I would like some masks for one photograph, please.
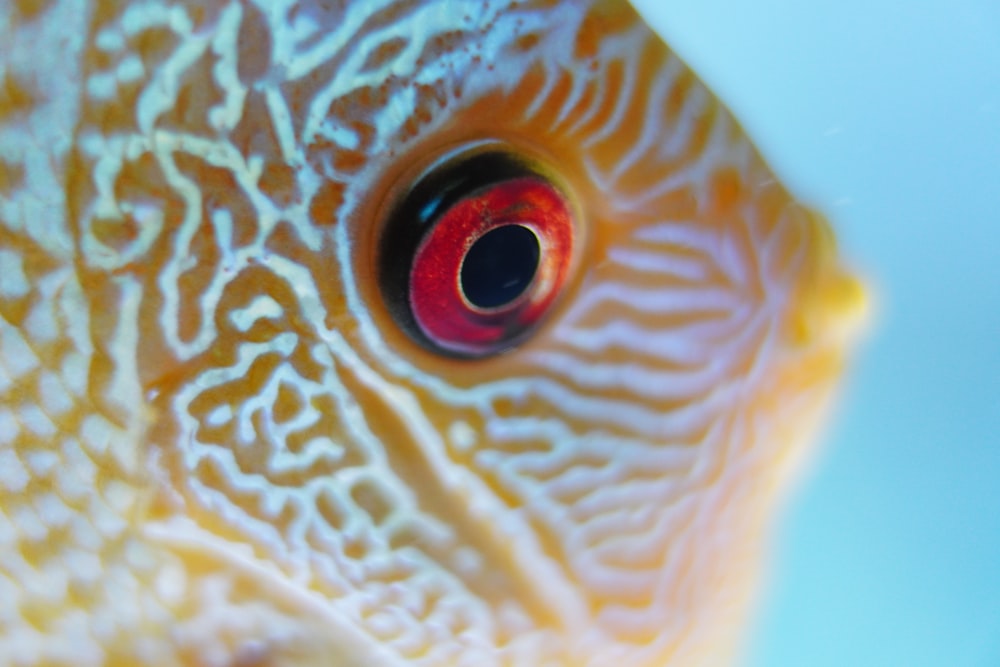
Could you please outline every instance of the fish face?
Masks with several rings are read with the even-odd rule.
[[[864,294],[841,266],[826,221],[794,201],[768,169],[734,120],[677,57],[622,2],[289,2],[49,4],[50,20],[12,11],[4,27],[25,57],[9,56],[2,112],[5,160],[0,321],[2,481],[0,583],[14,602],[0,619],[0,654],[17,664],[611,665],[716,664],[730,656],[751,594],[770,514],[833,390]],[[85,35],[59,40],[56,17],[89,26]]]

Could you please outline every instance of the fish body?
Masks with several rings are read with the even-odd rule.
[[[103,1],[6,3],[0,27],[0,350],[0,663],[14,665],[716,665],[731,659],[743,627],[773,509],[831,398],[864,294],[840,262],[826,221],[790,198],[728,112],[625,3],[616,1]],[[439,247],[413,217],[437,233],[483,223],[469,247],[498,226],[530,229],[539,259],[518,297],[495,307],[470,305],[463,276],[443,279],[436,255],[423,273],[408,262]],[[450,308],[473,314],[462,327],[437,327]]]

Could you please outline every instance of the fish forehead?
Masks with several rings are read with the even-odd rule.
[[[50,160],[64,203],[47,235],[6,209],[3,366],[17,381],[4,388],[4,456],[23,473],[4,480],[3,526],[21,548],[0,563],[20,602],[0,650],[60,658],[65,640],[46,647],[10,637],[79,639],[75,661],[323,663],[332,655],[345,664],[661,664],[669,658],[680,664],[730,650],[706,637],[728,635],[749,590],[762,522],[789,458],[821,408],[840,363],[841,343],[824,325],[844,285],[823,221],[790,200],[725,110],[622,2],[97,3],[80,52],[73,140]],[[440,358],[409,341],[379,298],[375,251],[387,208],[421,172],[455,148],[481,141],[499,142],[544,160],[562,177],[577,207],[583,244],[573,281],[554,315],[532,339],[508,354],[475,363]],[[9,162],[25,171],[11,198],[46,187],[28,155]],[[51,91],[10,127],[29,127],[59,99]],[[6,105],[31,94],[31,80],[13,77]],[[63,580],[63,596],[32,591]]]

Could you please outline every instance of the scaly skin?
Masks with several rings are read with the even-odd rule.
[[[731,658],[746,614],[771,515],[827,405],[865,298],[858,282],[841,268],[827,223],[789,198],[729,114],[623,2],[561,2],[81,2],[20,0],[0,12],[0,457],[0,663],[7,665],[718,665]],[[475,361],[446,358],[418,345],[399,327],[380,296],[375,262],[387,208],[431,163],[453,147],[496,140],[550,164],[573,197],[580,237],[571,280],[546,324],[511,352]]]

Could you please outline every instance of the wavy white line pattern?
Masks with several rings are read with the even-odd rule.
[[[725,110],[627,7],[618,2],[533,0],[332,2],[289,0],[95,2],[90,8],[55,1],[14,4],[0,26],[15,48],[1,58],[0,262],[0,600],[0,663],[66,664],[688,665],[726,658],[745,609],[768,511],[839,370],[844,343],[837,303],[858,301],[834,254],[825,223],[790,200]],[[459,144],[494,139],[541,156],[564,180],[580,211],[581,252],[573,282],[544,328],[515,351],[478,363],[439,359],[408,340],[379,300],[372,264],[383,206],[419,168]],[[87,32],[60,39],[60,25],[89,25]]]

